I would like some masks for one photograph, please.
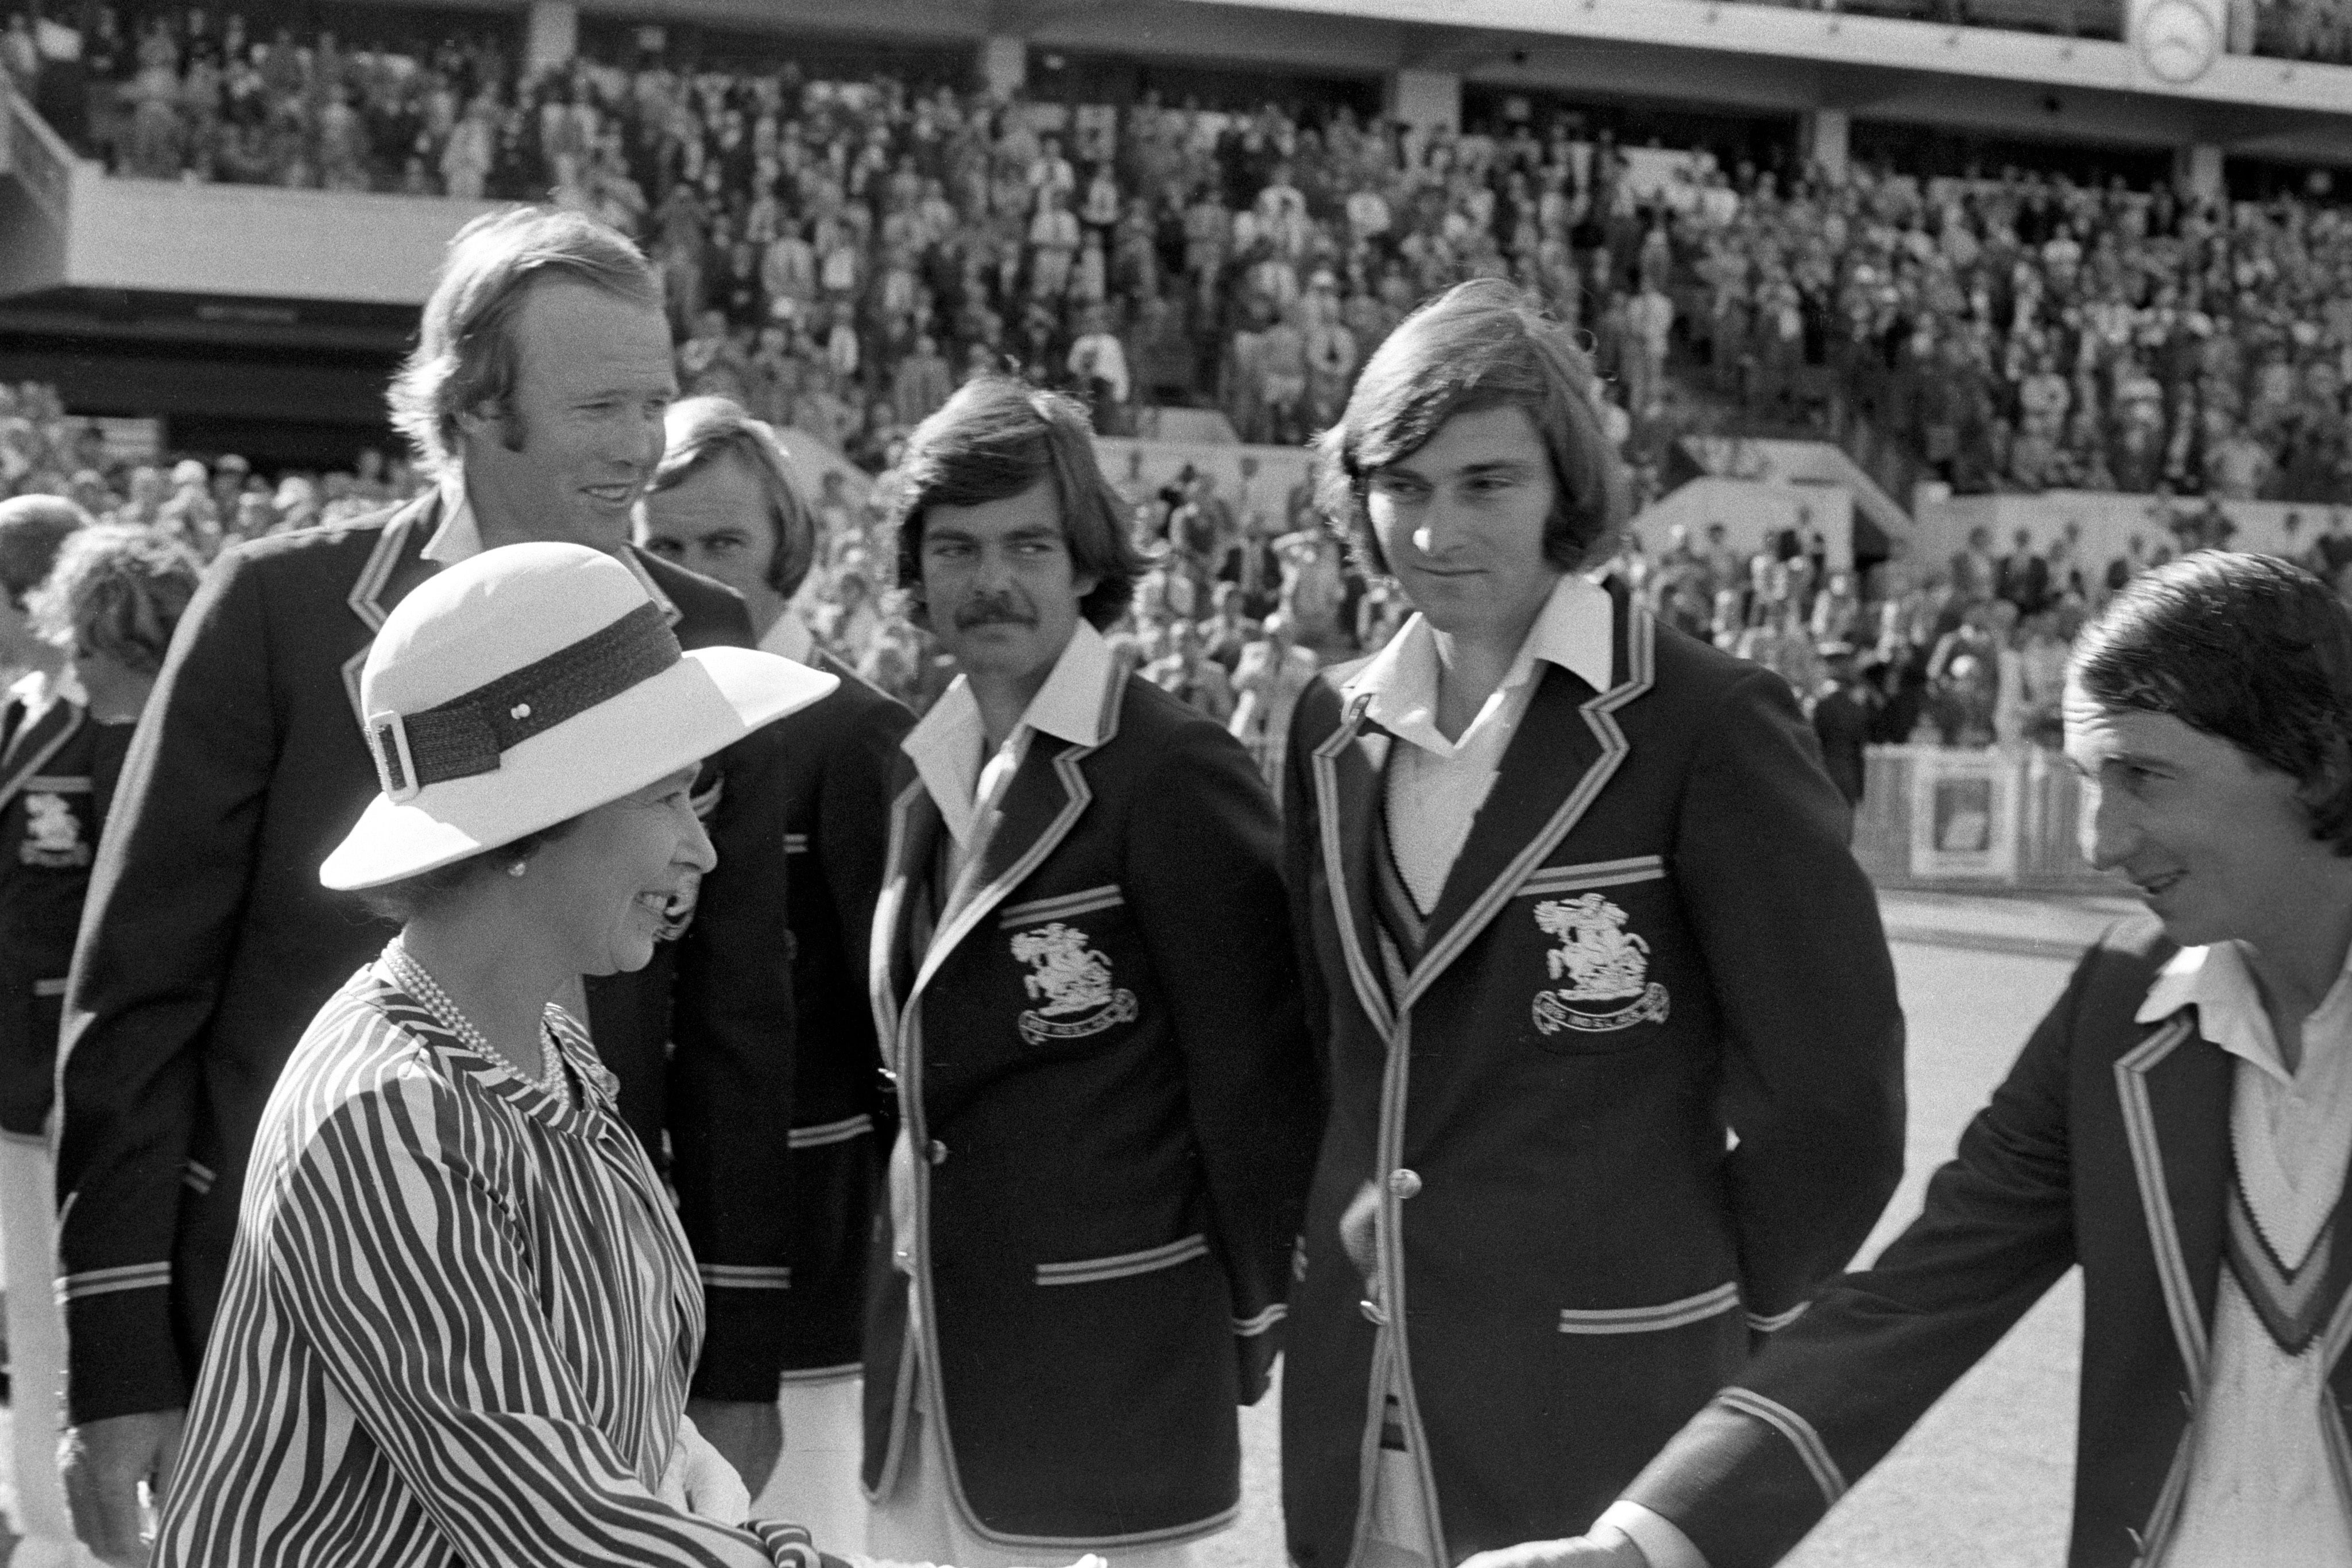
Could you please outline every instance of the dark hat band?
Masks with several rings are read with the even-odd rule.
[[[427,785],[495,771],[504,751],[619,695],[677,664],[683,653],[657,605],[648,601],[593,634],[436,707],[409,716],[388,711],[368,715],[367,736],[385,796],[394,800],[408,800]]]

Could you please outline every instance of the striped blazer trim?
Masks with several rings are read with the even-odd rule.
[[[184,1184],[200,1196],[209,1193],[216,1178],[216,1173],[200,1161],[191,1158],[184,1162]]]
[[[1317,795],[1317,826],[1327,885],[1343,956],[1359,1005],[1384,1040],[1394,1037],[1397,1015],[1390,1004],[1391,993],[1366,950],[1353,913],[1353,899],[1339,810],[1338,758],[1357,742],[1370,694],[1360,694],[1349,700],[1340,723],[1312,752],[1310,765]]]
[[[68,982],[66,977],[35,980],[32,994],[37,998],[59,998],[65,995]]]
[[[712,819],[723,798],[725,779],[723,774],[713,775],[709,784],[699,790],[689,794],[689,803],[697,818],[707,822]]]
[[[2323,1442],[2339,1502],[2352,1511],[2352,1439],[2331,1390],[2320,1399]],[[2324,1364],[2333,1372],[2352,1339],[2352,1292],[2347,1292],[2338,1304],[2318,1343]]]
[[[809,853],[811,848],[810,836],[804,832],[788,832],[784,837],[784,849],[787,855]]]
[[[40,773],[43,767],[58,755],[89,721],[86,706],[66,701],[53,706],[40,719],[20,728],[10,741],[7,757],[0,759],[0,807],[8,803],[35,779],[50,777]]]
[[[361,693],[361,677],[373,638],[390,614],[380,601],[402,559],[409,539],[420,518],[436,510],[436,503],[426,497],[396,511],[381,530],[346,599],[347,606],[366,630],[370,639],[342,663],[341,671],[347,696],[356,720],[364,730],[366,716]]]
[[[1036,1265],[1036,1283],[1041,1286],[1100,1282],[1168,1269],[1207,1255],[1210,1249],[1204,1236],[1196,1233],[1162,1246],[1096,1259]]]
[[[1600,1309],[1564,1309],[1559,1314],[1559,1329],[1561,1333],[1610,1335],[1657,1332],[1685,1326],[1732,1312],[1740,1305],[1737,1283],[1727,1282],[1711,1290],[1672,1301],[1640,1307]]]
[[[2192,1398],[2201,1399],[2209,1365],[2206,1325],[2196,1299],[2173,1211],[2147,1076],[2179,1047],[2197,1036],[2190,1016],[2185,1012],[2176,1016],[2116,1061],[2114,1072],[2145,1218],[2172,1330],[2187,1372]]]
[[[1530,873],[1517,889],[1517,896],[1539,896],[1582,889],[1612,886],[1664,879],[1666,874],[1663,856],[1646,855],[1617,860],[1542,869]]]
[[[873,1130],[873,1120],[870,1114],[861,1113],[835,1122],[791,1129],[788,1134],[788,1148],[796,1151],[838,1144],[870,1134]]]
[[[1052,898],[1030,901],[1003,908],[997,920],[1001,928],[1070,918],[1126,904],[1122,888],[1113,883]]]
[[[93,780],[88,776],[34,775],[24,779],[22,789],[26,793],[82,794],[94,792]]]
[[[696,1270],[707,1286],[715,1289],[763,1290],[785,1291],[790,1289],[792,1270],[789,1266],[772,1267],[699,1264]]]
[[[1719,1392],[1717,1402],[1766,1423],[1788,1440],[1822,1493],[1826,1506],[1834,1506],[1848,1490],[1847,1482],[1815,1428],[1802,1416],[1779,1402],[1748,1389],[1734,1386]]]
[[[1776,1333],[1796,1321],[1806,1310],[1809,1302],[1801,1302],[1776,1314],[1761,1314],[1752,1312],[1746,1313],[1749,1327],[1756,1332],[1767,1333]]]
[[[173,1269],[169,1260],[156,1262],[126,1265],[89,1270],[63,1277],[57,1283],[57,1299],[60,1304],[100,1295],[136,1290],[169,1288]]]
[[[1263,1334],[1286,1319],[1287,1314],[1286,1304],[1275,1302],[1247,1319],[1235,1318],[1233,1322],[1234,1332],[1237,1337],[1254,1337]]]

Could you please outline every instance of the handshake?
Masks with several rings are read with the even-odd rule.
[[[1570,1539],[1527,1542],[1478,1553],[1465,1561],[1461,1568],[1656,1568],[1631,1537],[1611,1524],[1598,1524],[1591,1534]]]

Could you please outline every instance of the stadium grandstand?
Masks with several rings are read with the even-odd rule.
[[[0,27],[0,489],[51,488],[142,517],[173,505],[172,465],[194,461],[217,539],[335,517],[411,487],[382,399],[446,238],[490,204],[552,199],[635,235],[662,272],[686,391],[726,393],[786,430],[837,512],[855,515],[902,435],[977,367],[1009,365],[1080,395],[1154,531],[1189,506],[1223,522],[1216,550],[1316,535],[1301,443],[1333,418],[1366,356],[1413,304],[1465,276],[1510,277],[1589,333],[1643,505],[1633,570],[1664,612],[1729,646],[1770,647],[1778,600],[1741,566],[1753,552],[1816,562],[1797,621],[1836,570],[1884,628],[1923,591],[1938,597],[1907,643],[1914,716],[1939,711],[1931,652],[2028,549],[2070,622],[2144,563],[2214,538],[2339,565],[2352,497],[2352,4],[2340,0],[534,0],[527,8],[246,0],[233,9],[39,0]],[[1329,653],[1378,627],[1378,601],[1324,537],[1257,573],[1331,581]]]

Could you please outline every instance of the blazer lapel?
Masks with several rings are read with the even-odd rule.
[[[1091,800],[1091,791],[1078,763],[1099,747],[1072,744],[1037,733],[1009,785],[982,849],[949,893],[940,926],[935,934],[914,980],[913,992],[918,995],[947,956],[1013,889],[1028,877],[1072,831]],[[1103,743],[1116,735],[1115,712]]]
[[[2209,1364],[2209,1333],[2222,1252],[2222,1228],[2231,1157],[2229,1127],[2234,1065],[2229,1054],[2198,1034],[2194,1012],[2185,1009],[2150,1029],[2114,1068],[2143,1215],[2163,1292],[2166,1311],[2192,1394],[2201,1397]]]
[[[1594,693],[1586,683],[1562,667],[1547,665],[1432,915],[1423,956],[1411,974],[1398,1007],[1406,1009],[1491,922],[1531,871],[1541,865],[1582,817],[1631,751],[1614,713],[1647,692],[1653,681],[1654,622],[1646,612],[1620,601],[1615,616],[1620,631],[1612,662],[1616,679],[1605,692]]]
[[[1371,885],[1374,814],[1381,809],[1381,780],[1392,737],[1364,719],[1369,696],[1360,695],[1350,700],[1340,724],[1312,753],[1312,768],[1325,875],[1346,963],[1360,1005],[1383,1036],[1393,1031],[1393,1010],[1379,961]]]
[[[919,879],[928,875],[943,821],[919,775],[910,778],[891,804],[885,875],[869,932],[868,969],[869,999],[885,1070],[895,1074],[899,1004],[910,987],[916,961],[912,928]]]
[[[437,487],[395,513],[386,523],[347,597],[348,606],[365,630],[365,639],[342,665],[343,681],[355,718],[364,729],[365,716],[361,695],[361,677],[373,639],[400,599],[437,568],[423,559],[422,550],[432,536],[439,514]]]
[[[0,756],[0,809],[4,809],[25,786],[79,729],[87,718],[82,706],[54,695],[39,716],[9,737],[5,756]]]

